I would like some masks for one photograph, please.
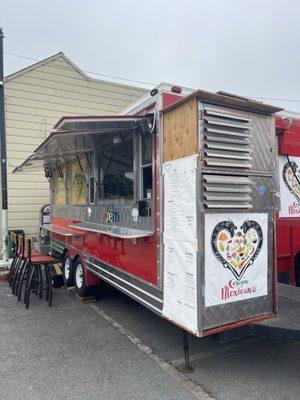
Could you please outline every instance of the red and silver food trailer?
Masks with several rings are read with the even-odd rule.
[[[281,209],[277,215],[276,230],[276,234],[278,274],[278,281],[285,284],[300,286],[300,172],[299,168],[300,164],[300,115],[293,113],[286,112],[276,118],[276,126],[278,138],[278,175],[280,187],[281,201]]]
[[[274,113],[281,109],[255,101],[223,93],[212,93],[200,90],[190,93],[177,87],[159,86],[119,115],[102,117],[62,117],[49,136],[22,165],[15,169],[15,173],[42,166],[50,183],[51,193],[51,221],[50,230],[52,251],[61,255],[66,285],[73,285],[82,297],[102,280],[107,282],[161,316],[197,336],[204,336],[274,316],[276,312],[274,242],[274,197],[276,193],[276,141]]]

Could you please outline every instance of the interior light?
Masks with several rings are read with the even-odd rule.
[[[120,137],[117,136],[113,138],[113,144],[120,144],[122,142]]]

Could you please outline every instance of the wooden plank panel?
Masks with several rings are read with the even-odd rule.
[[[19,143],[12,143],[9,141],[7,141],[7,149],[8,153],[11,152],[11,158],[14,158],[14,155],[19,158],[22,155],[16,153],[18,153],[32,154],[34,148],[34,144],[24,142],[22,137],[22,142],[19,141]]]
[[[72,113],[68,112],[62,108],[58,111],[50,108],[45,105],[41,105],[37,108],[33,107],[28,107],[23,104],[21,105],[16,105],[6,104],[6,115],[12,119],[17,114],[21,116],[24,115],[29,115],[34,116],[37,118],[43,118],[43,122],[45,118],[50,120],[52,119],[56,122],[62,114],[65,115],[75,115]],[[84,113],[82,111],[80,115],[89,115],[89,113]],[[104,114],[99,109],[99,115]]]
[[[26,127],[25,124],[16,127],[10,126],[9,127],[7,123],[6,126],[6,133],[8,137],[10,134],[15,135],[22,137],[23,137],[23,135],[26,137],[31,137],[38,138],[42,140],[44,140],[47,136],[51,130],[47,131],[46,127],[43,127],[41,123],[40,125],[37,124],[35,128],[30,127]]]
[[[10,196],[15,197],[21,197],[21,198],[30,196],[32,198],[40,196],[49,196],[49,189],[45,188],[46,189],[41,189],[36,187],[35,189],[26,189],[28,188],[20,189],[11,189],[10,192]]]
[[[86,111],[91,113],[91,115],[95,115],[99,109],[104,112],[111,112],[116,113],[125,107],[110,104],[98,103],[94,101],[85,100],[78,96],[78,98],[69,97],[61,96],[50,96],[46,93],[41,94],[27,93],[29,92],[13,91],[11,89],[9,99],[7,103],[11,105],[25,105],[29,107],[33,107],[38,108],[41,103],[48,108],[59,110],[64,109],[67,111],[78,109],[82,110],[82,113]]]
[[[38,222],[35,226],[33,223],[33,220],[31,219],[32,220],[16,221],[11,224],[10,223],[9,229],[24,229],[26,234],[36,234],[38,230]]]
[[[56,98],[47,99],[47,95],[41,95],[38,97],[30,97],[23,93],[23,95],[20,91],[17,95],[9,97],[8,104],[13,105],[21,105],[32,108],[39,108],[39,104],[43,103],[43,107],[49,108],[56,111],[62,115],[64,111],[77,114],[82,113],[93,115],[97,115],[99,112],[99,107],[102,112],[115,113],[115,111],[112,111],[110,107],[106,107],[101,105],[101,107],[94,105],[96,104],[91,105],[87,102],[77,101],[76,99]]]
[[[101,105],[109,105],[117,109],[124,108],[128,103],[128,101],[121,100],[116,98],[112,98],[108,96],[104,97],[100,94],[96,95],[92,95],[78,90],[75,85],[75,90],[65,90],[53,88],[47,88],[47,96],[51,97],[60,98],[62,97],[71,99],[84,100],[90,103],[95,103]],[[41,94],[45,94],[45,88],[41,85],[32,85],[25,83],[15,83],[9,86],[9,89],[6,89],[6,95],[13,95],[17,92],[27,93],[28,97],[32,97],[37,96]]]
[[[80,84],[74,82],[58,81],[46,79],[42,79],[36,76],[32,76],[30,77],[25,75],[13,80],[5,83],[5,88],[15,88],[17,84],[22,84],[28,86],[42,87],[46,90],[54,88],[58,91],[64,91],[70,93],[70,96],[75,91],[78,93],[88,94],[92,96],[102,96],[103,98],[115,100],[117,101],[121,99],[127,105],[141,97],[148,91],[140,88],[133,89],[135,91],[123,90],[121,92],[119,87],[115,87],[111,85],[107,86],[92,80],[93,81],[80,82]]]
[[[42,185],[42,187],[49,187],[49,186],[48,182],[44,176],[44,171],[39,171],[41,172],[31,173],[26,173],[10,174],[9,180],[12,184],[17,183],[15,184],[19,184],[23,182],[24,185],[28,183],[29,182],[36,182],[37,185]],[[12,168],[12,167],[13,166],[9,167]]]
[[[8,129],[16,129],[14,128],[21,129],[28,129],[33,131],[33,130],[45,135],[45,131],[47,133],[51,131],[53,127],[53,123],[48,123],[45,121],[42,123],[33,122],[17,121],[9,118],[5,121],[7,121],[7,125]]]
[[[175,108],[164,114],[163,121],[163,158],[164,162],[180,158],[198,153],[198,138],[197,115],[198,108],[196,99],[191,99],[191,100]]]
[[[39,213],[41,206],[42,205],[36,204],[22,205],[22,207],[21,207],[18,205],[13,205],[9,204],[9,212],[14,213],[16,213],[22,210],[25,212],[31,213],[34,214]]]
[[[39,146],[39,145],[42,141],[41,139],[34,137],[27,137],[23,135],[16,135],[10,134],[8,138],[7,139],[7,144],[19,144],[21,139],[24,144],[31,144],[31,151],[32,153],[34,149]]]
[[[9,206],[14,205],[18,205],[22,207],[24,206],[22,205],[33,205],[31,204],[39,205],[40,207],[44,204],[50,203],[49,202],[49,196],[44,196],[34,197],[28,196],[30,197],[24,196],[22,197],[15,197],[9,198]]]
[[[35,180],[34,178],[30,180],[25,182],[23,178],[23,183],[22,181],[16,182],[10,180],[8,183],[8,189],[9,191],[16,190],[22,190],[24,194],[24,190],[36,190],[38,187],[38,190],[47,190],[49,193],[49,185],[47,181],[43,182],[38,182],[36,178]],[[17,192],[13,194],[17,195]],[[24,179],[24,175],[22,175],[23,177]],[[26,189],[23,188],[26,187]]]
[[[39,212],[12,212],[10,213],[9,214],[9,219],[10,223],[12,223],[20,221],[31,221],[34,219],[38,219],[39,217]]]
[[[54,71],[51,70],[45,71],[40,68],[26,72],[23,76],[21,76],[14,78],[15,81],[23,81],[24,77],[34,79],[40,79],[40,81],[56,82],[62,84],[67,84],[86,87],[97,88],[104,92],[111,93],[115,92],[122,95],[122,94],[126,95],[139,96],[139,93],[144,94],[146,90],[145,89],[132,86],[129,86],[117,83],[105,81],[101,81],[92,78],[88,80],[69,76],[68,71],[64,71],[64,73],[58,74]],[[10,83],[7,82],[6,85]]]

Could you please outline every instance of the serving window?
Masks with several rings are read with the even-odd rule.
[[[100,184],[99,197],[105,199],[122,198],[133,199],[134,193],[134,140],[132,132],[126,133],[120,133],[112,136],[100,147],[99,158],[99,180]]]
[[[86,204],[87,196],[87,186],[86,182],[87,176],[87,164],[85,156],[82,155],[77,157],[77,159],[73,160],[70,164],[70,205],[81,205]]]
[[[156,139],[152,134],[153,116],[127,116],[99,117],[65,117],[59,123],[55,129],[30,157],[14,170],[14,173],[35,167],[44,169],[45,176],[50,182],[53,200],[56,205],[69,205],[74,206],[90,204],[100,205],[104,202],[106,206],[114,201],[134,207],[140,207],[140,203],[147,204],[149,209],[151,205],[153,179],[152,152],[153,154],[152,142]]]
[[[56,169],[53,173],[53,187],[54,201],[55,205],[66,205],[66,186],[65,181],[66,177],[65,176],[66,170],[65,168],[61,168],[60,170]]]
[[[152,173],[152,154],[153,150],[152,148],[153,136],[150,134],[141,135],[141,198],[146,199],[152,198],[152,188],[153,184]]]

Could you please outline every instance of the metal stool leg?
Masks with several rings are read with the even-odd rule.
[[[11,288],[12,284],[15,268],[17,263],[19,259],[20,258],[16,255],[13,260],[10,268],[10,275],[8,283]]]
[[[26,261],[24,266],[23,267],[22,273],[20,279],[17,290],[18,301],[20,301],[21,300],[22,292],[23,283],[26,279],[28,272],[28,261]]]
[[[20,257],[17,262],[14,271],[14,275],[13,275],[11,288],[13,295],[15,292],[16,286],[18,279],[18,273],[20,268],[21,268],[23,260],[22,257]]]
[[[29,307],[30,293],[32,287],[33,279],[35,272],[35,265],[31,265],[31,268],[27,285],[26,289],[25,300],[26,309],[30,308]]]
[[[22,258],[21,258],[15,273],[15,275],[12,288],[12,293],[16,295],[16,297],[18,293],[18,289],[20,280],[23,270],[25,264],[25,260]]]
[[[37,271],[38,279],[38,285],[39,299],[42,299],[43,293],[44,282],[43,281],[43,276],[42,265],[38,265]]]
[[[52,306],[52,283],[51,276],[49,268],[49,264],[45,264],[44,269],[45,267],[45,271],[46,279],[47,289],[46,294],[47,292],[46,299],[48,302],[49,306]]]

